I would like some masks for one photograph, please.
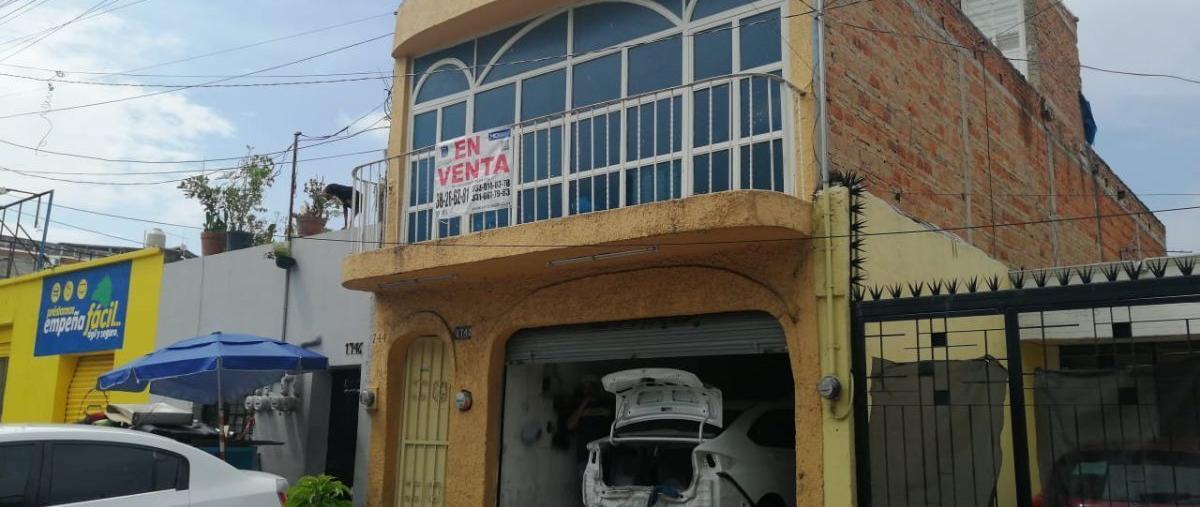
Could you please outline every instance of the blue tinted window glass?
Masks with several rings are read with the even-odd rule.
[[[565,57],[567,50],[567,14],[563,13],[531,29],[500,56],[495,65],[486,71],[484,83],[492,82],[562,61]]]
[[[730,122],[730,106],[729,85],[725,84],[694,92],[693,144],[698,147],[729,140]]]
[[[475,94],[474,111],[474,131],[478,132],[501,126],[508,125],[514,123],[515,97],[515,90],[514,85],[508,85]]]
[[[681,196],[681,164],[679,160],[644,166],[626,171],[626,205],[632,205],[677,198]]]
[[[772,178],[774,174],[782,174],[771,167],[776,163],[777,157],[771,141],[766,141],[747,146],[742,146],[740,153],[740,187],[744,189],[748,188],[767,190],[774,189],[776,184]],[[782,152],[780,148],[778,152],[779,165],[782,166]],[[782,189],[782,180],[777,185]]]
[[[433,145],[437,140],[437,110],[416,115],[413,122],[412,141],[413,150]]]
[[[619,113],[611,113],[580,120],[573,125],[571,133],[571,151],[569,155],[569,162],[570,172],[584,171],[596,168],[603,168],[618,161],[620,144],[619,129]]]
[[[680,150],[683,131],[682,116],[682,97],[674,97],[645,104],[625,110],[628,115],[626,139],[627,160],[635,160],[656,155],[662,155]]]
[[[475,213],[471,215],[471,231],[478,231],[492,229],[500,227],[505,227],[509,225],[509,208],[506,208],[497,210]]]
[[[562,112],[565,108],[566,80],[565,70],[560,70],[527,79],[522,82],[521,103],[521,119],[525,120],[555,113]]]
[[[524,22],[505,28],[481,37],[477,41],[477,64],[478,68],[475,75],[481,75],[487,70],[487,66],[500,50],[503,45],[525,26],[529,23]]]
[[[682,73],[682,36],[676,36],[659,41],[636,46],[628,50],[628,95],[636,95],[647,92],[671,87],[680,84]]]
[[[469,69],[475,65],[474,59],[475,45],[475,41],[468,41],[452,47],[440,50],[418,57],[414,60],[413,69],[414,74],[420,75],[431,68],[434,64],[445,59],[450,58],[457,59]],[[416,80],[413,81],[415,86]]]
[[[548,130],[544,129],[535,132],[527,133],[522,136],[521,153],[521,182],[531,182],[561,175],[562,165],[562,127],[554,127]]]
[[[773,190],[784,192],[784,171],[783,148],[783,144],[782,140],[776,140],[772,142],[772,152]]]
[[[610,55],[585,62],[574,66],[572,78],[572,101],[573,107],[581,107],[620,97],[621,69],[621,56],[618,52]]]
[[[741,110],[740,121],[742,138],[782,129],[781,98],[781,90],[779,81],[762,77],[754,77],[740,80]]]
[[[653,0],[654,2],[659,4],[663,6],[676,15],[681,16],[683,12],[683,0]]]
[[[461,234],[461,217],[455,217],[450,219],[442,219],[438,220],[438,237],[451,237]]]
[[[453,139],[465,135],[466,131],[466,102],[462,102],[442,108],[441,140]]]
[[[732,32],[728,23],[703,32],[697,33],[693,38],[694,47],[693,70],[695,80],[732,73]]]
[[[575,10],[574,43],[573,51],[577,54],[610,47],[639,37],[670,28],[674,25],[661,15],[647,8],[628,3],[599,3],[580,7]]]
[[[781,39],[780,16],[779,9],[744,18],[740,22],[740,68],[743,70],[781,61]]]
[[[693,193],[699,194],[729,190],[730,172],[729,153],[726,149],[708,154],[694,156],[693,177]]]
[[[416,103],[420,103],[454,94],[467,90],[470,85],[466,76],[458,66],[444,65],[431,70],[418,92],[416,98]]]
[[[698,2],[693,10],[692,19],[699,19],[741,6],[752,3],[755,0],[695,0]]]

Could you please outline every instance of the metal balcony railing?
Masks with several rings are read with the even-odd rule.
[[[401,197],[398,237],[401,243],[416,243],[501,227],[723,191],[748,189],[793,193],[811,186],[810,175],[796,173],[795,153],[799,152],[800,99],[804,93],[776,74],[753,73],[729,75],[575,109],[518,123],[511,127],[514,180],[511,204],[503,209],[448,219],[433,218],[436,146],[426,147],[392,158],[357,167],[354,171],[355,198],[354,219],[360,250],[383,245],[388,168],[397,163],[404,169],[404,193]]]

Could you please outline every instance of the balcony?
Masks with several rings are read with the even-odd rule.
[[[805,170],[799,159],[808,147],[798,134],[803,93],[777,75],[756,73],[724,76],[530,120],[511,126],[512,190],[507,207],[448,219],[434,218],[436,146],[354,168],[356,241],[359,252],[393,245],[458,242],[497,237],[499,230],[566,218],[608,214],[624,208],[643,209],[590,220],[564,221],[589,227],[610,227],[609,221],[688,220],[678,213],[709,213],[720,210],[706,225],[710,229],[753,226],[757,219],[766,227],[800,227],[797,217],[781,219],[746,217],[729,206],[777,208],[812,190],[814,173]],[[535,237],[515,233],[508,238],[525,238],[538,244],[565,239],[560,226],[546,226],[544,233],[557,235]],[[400,202],[391,201],[401,214],[389,221],[388,188],[402,192]],[[609,234],[593,229],[590,244],[601,243]],[[662,233],[652,224],[643,224],[640,235]],[[402,187],[389,187],[387,177],[404,176]],[[650,206],[686,201],[654,212]],[[635,240],[617,233],[610,241]],[[385,223],[398,228],[388,235]],[[704,202],[686,203],[705,196]],[[718,198],[716,194],[738,194]]]

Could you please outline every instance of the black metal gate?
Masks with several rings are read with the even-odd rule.
[[[859,505],[889,506],[942,505],[1200,505],[1200,341],[1200,278],[1195,272],[1196,256],[1011,273],[1007,278],[938,281],[855,289],[852,332]]]

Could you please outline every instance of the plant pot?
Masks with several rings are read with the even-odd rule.
[[[308,215],[297,215],[295,217],[298,235],[302,237],[318,234],[324,231],[327,221],[327,217],[323,217]]]
[[[224,252],[226,248],[226,241],[225,232],[221,231],[203,231],[200,236],[201,242],[201,251],[203,256],[214,255]]]
[[[293,257],[283,255],[275,254],[274,260],[277,267],[284,269],[289,269],[295,266],[297,262],[295,258]]]
[[[253,234],[249,232],[239,231],[226,231],[226,251],[232,251],[247,248],[253,245]]]

